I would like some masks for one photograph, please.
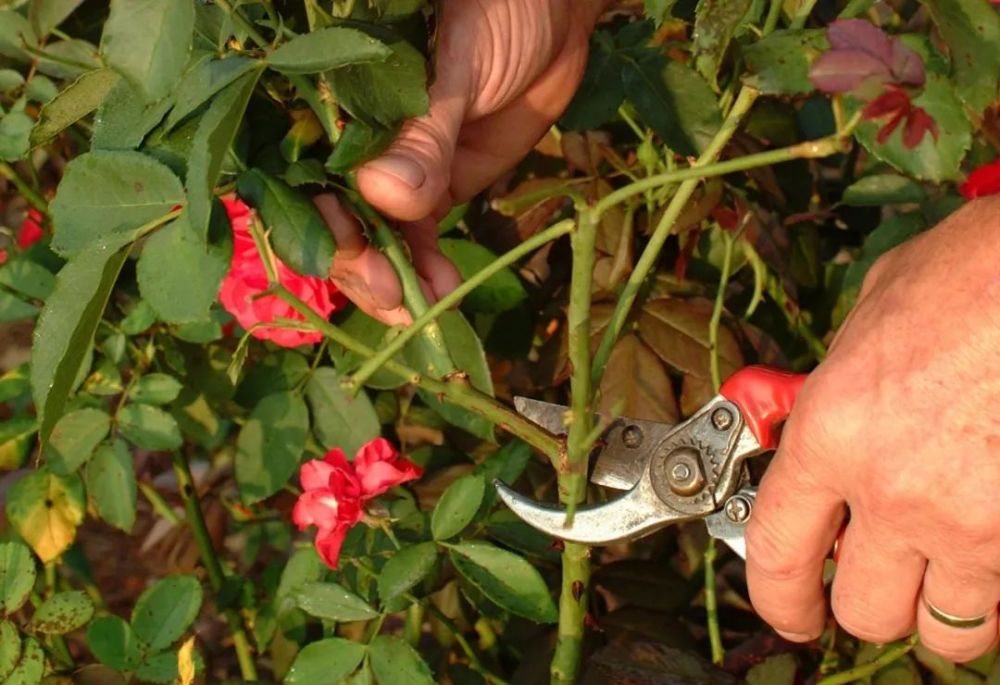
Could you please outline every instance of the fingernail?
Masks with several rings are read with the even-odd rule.
[[[367,168],[392,176],[412,189],[417,189],[424,183],[426,176],[423,168],[412,159],[398,154],[389,153],[367,164]]]
[[[815,639],[812,635],[805,633],[790,632],[777,630],[776,632],[785,639],[796,643],[808,642]]]

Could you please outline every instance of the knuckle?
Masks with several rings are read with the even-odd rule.
[[[831,609],[839,625],[847,632],[859,639],[879,644],[887,643],[905,636],[909,633],[914,621],[912,611],[895,611],[880,606],[876,608],[876,604],[859,596],[835,590],[831,602]]]
[[[796,580],[811,570],[811,566],[790,552],[795,547],[789,540],[789,536],[769,520],[762,517],[754,517],[746,532],[747,556],[753,571],[768,580],[775,581]]]

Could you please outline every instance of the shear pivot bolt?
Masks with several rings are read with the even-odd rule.
[[[745,497],[741,495],[735,495],[726,502],[725,509],[727,518],[734,523],[743,523],[750,518],[752,507],[751,502]]]
[[[632,449],[637,448],[641,445],[644,437],[641,429],[635,425],[629,425],[623,430],[622,437],[622,441],[625,446]]]
[[[733,425],[733,417],[730,411],[724,408],[719,408],[714,411],[711,416],[711,422],[716,429],[720,431],[726,431]]]
[[[669,455],[663,462],[658,472],[664,476],[671,491],[677,495],[688,497],[698,494],[704,487],[705,479],[699,466],[700,455],[694,450],[690,448],[682,447]]]

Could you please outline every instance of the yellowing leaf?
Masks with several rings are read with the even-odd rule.
[[[195,679],[196,669],[193,657],[194,639],[193,635],[183,643],[178,652],[178,668],[180,685],[192,685]]]
[[[43,467],[16,482],[9,492],[6,508],[8,519],[21,537],[30,545],[41,560],[46,563],[56,558],[70,546],[75,538],[77,528],[84,518],[85,500],[83,484],[78,474],[65,477],[56,476]]]

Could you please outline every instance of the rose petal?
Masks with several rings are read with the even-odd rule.
[[[419,478],[422,473],[421,469],[411,462],[405,459],[399,459],[395,463],[377,462],[364,470],[359,470],[359,476],[364,497],[369,498],[377,496],[400,484]]]
[[[1000,193],[1000,158],[996,161],[976,168],[959,188],[962,195],[969,200],[976,198]]]
[[[337,524],[340,507],[340,503],[336,496],[328,489],[306,491],[298,499],[293,509],[292,516],[293,523],[301,530],[314,525],[320,528],[329,528]]]
[[[335,467],[325,461],[315,460],[309,460],[300,467],[300,482],[304,490],[308,491],[312,490],[329,488],[330,477]]]
[[[333,529],[318,533],[315,539],[315,547],[317,552],[320,557],[329,568],[336,569],[338,565],[340,552],[347,533],[351,526],[347,525],[340,525]]]

